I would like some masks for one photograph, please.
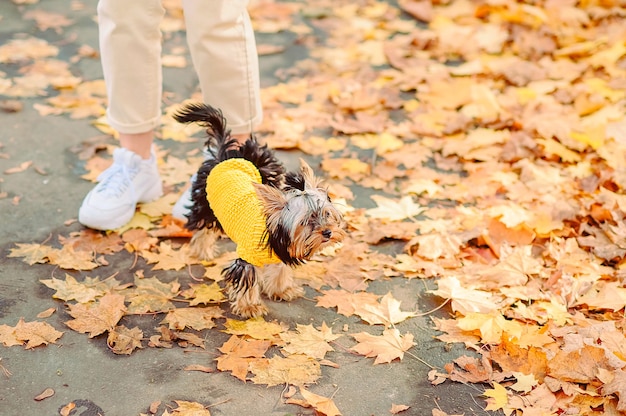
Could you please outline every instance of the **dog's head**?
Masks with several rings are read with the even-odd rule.
[[[286,175],[284,188],[279,189],[264,185],[256,185],[256,192],[263,204],[267,227],[269,246],[284,263],[293,265],[299,264],[308,259],[325,247],[342,241],[346,235],[342,227],[342,215],[332,203],[325,188],[320,187],[320,180],[316,178],[311,168],[302,158],[300,172],[291,172]]]

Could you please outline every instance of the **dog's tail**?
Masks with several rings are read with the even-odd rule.
[[[199,103],[190,103],[178,110],[173,116],[175,120],[183,124],[196,123],[206,128],[207,139],[205,143],[206,148],[215,158],[220,159],[215,153],[217,148],[218,153],[222,149],[226,149],[236,147],[237,141],[231,137],[231,132],[227,127],[226,120],[221,110],[205,104]]]
[[[174,114],[174,119],[181,123],[197,123],[206,128],[207,138],[205,145],[209,156],[200,168],[192,185],[192,202],[191,211],[188,216],[187,229],[194,230],[209,227],[221,227],[207,201],[206,188],[206,180],[213,167],[222,161],[233,158],[243,158],[254,164],[259,171],[263,183],[277,188],[281,186],[285,170],[283,166],[276,158],[271,150],[266,145],[260,146],[253,134],[246,142],[241,144],[231,136],[231,132],[227,127],[226,119],[221,111],[209,105],[194,102],[183,107]]]

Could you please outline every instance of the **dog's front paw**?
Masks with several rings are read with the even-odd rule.
[[[297,298],[304,296],[305,291],[302,287],[298,286],[290,286],[283,290],[282,292],[274,293],[269,296],[272,300],[277,301],[290,301]]]
[[[264,315],[268,314],[268,309],[264,304],[260,303],[261,304],[254,304],[236,305],[236,304],[232,306],[232,312],[246,319]]]

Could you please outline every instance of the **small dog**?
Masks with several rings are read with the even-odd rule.
[[[265,145],[261,146],[252,134],[243,145],[232,138],[221,111],[205,104],[190,104],[178,111],[173,118],[182,123],[197,123],[206,128],[208,138],[205,145],[210,155],[201,166],[192,185],[192,203],[186,227],[195,232],[191,242],[192,249],[200,258],[209,259],[214,257],[214,246],[221,233],[225,233],[237,246],[238,258],[222,271],[226,282],[228,296],[234,313],[246,318],[262,315],[268,311],[261,298],[261,293],[265,293],[270,299],[288,301],[303,295],[305,291],[295,283],[289,267],[298,266],[325,247],[342,241],[345,233],[341,226],[343,217],[332,203],[326,190],[321,187],[311,168],[301,159],[301,171],[287,173],[272,151]]]

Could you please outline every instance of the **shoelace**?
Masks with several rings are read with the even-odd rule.
[[[124,164],[114,162],[112,166],[101,173],[98,179],[100,183],[98,187],[98,192],[109,196],[118,197],[125,192],[131,184],[132,180],[139,170],[138,168],[131,168]],[[131,190],[134,194],[134,190],[131,186]]]

